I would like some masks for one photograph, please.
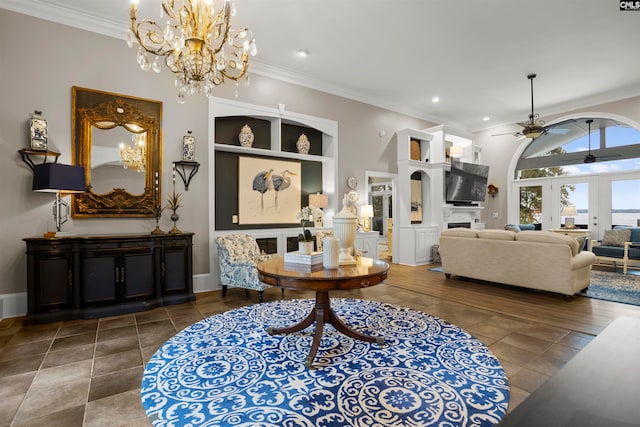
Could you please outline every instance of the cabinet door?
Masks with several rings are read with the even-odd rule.
[[[378,233],[365,233],[365,235],[357,235],[354,244],[355,249],[360,250],[364,257],[374,258],[378,258],[378,252],[377,248],[378,242]]]
[[[144,299],[154,296],[155,292],[154,287],[154,266],[153,249],[132,252],[126,252],[122,254],[121,263],[121,275],[119,279],[120,298],[125,301]]]
[[[61,254],[44,254],[38,255],[35,267],[35,280],[38,285],[29,291],[29,311],[32,313],[38,313],[71,308],[72,304],[72,266],[70,253],[63,253]]]
[[[88,307],[109,304],[116,302],[117,298],[117,292],[116,287],[119,282],[121,271],[118,262],[118,256],[116,252],[86,252],[82,254],[81,269],[81,277],[82,289],[81,296],[82,304]]]
[[[163,250],[162,269],[163,279],[162,294],[185,293],[191,293],[193,285],[192,272],[192,252],[190,239],[176,239],[170,242],[165,242]]]

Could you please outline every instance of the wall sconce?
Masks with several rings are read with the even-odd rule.
[[[449,154],[451,158],[459,158],[463,156],[463,147],[459,146],[452,146],[451,148],[450,146],[450,150]]]
[[[53,163],[45,163],[34,166],[33,184],[32,189],[38,192],[52,192],[56,193],[56,201],[54,202],[53,211],[54,220],[56,225],[57,233],[47,233],[44,237],[55,237],[60,235],[61,227],[63,223],[67,222],[69,214],[69,205],[65,201],[61,200],[61,192],[68,193],[78,193],[86,191],[84,167],[80,166],[76,166]]]
[[[184,184],[185,191],[188,191],[191,180],[199,170],[200,163],[193,161],[189,161],[184,160],[180,161],[173,161],[174,169],[178,174],[181,178]]]
[[[575,206],[571,205],[562,208],[561,215],[566,217],[564,226],[568,229],[572,229],[575,228],[575,216],[577,216],[577,211]]]
[[[322,209],[328,207],[328,195],[324,194],[317,193],[315,194],[309,194],[309,205],[316,207],[320,210],[321,214],[319,215],[314,215],[314,227],[318,228],[323,226],[323,214]]]
[[[373,206],[371,205],[361,205],[360,210],[360,217],[363,218],[363,231],[368,232],[372,231],[371,230],[371,218],[374,217]]]

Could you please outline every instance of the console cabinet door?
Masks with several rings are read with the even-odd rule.
[[[181,293],[192,293],[193,284],[192,263],[192,245],[190,236],[174,237],[165,238],[163,246],[162,271],[163,280],[162,293],[164,295]]]
[[[121,269],[120,281],[118,284],[120,301],[128,301],[146,299],[155,295],[154,282],[154,253],[152,248],[135,251],[128,251],[123,253],[120,261]]]
[[[73,307],[73,262],[71,244],[29,244],[27,248],[28,262],[32,267],[28,269],[28,313],[41,313],[67,309]]]

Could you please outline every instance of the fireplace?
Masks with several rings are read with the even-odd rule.
[[[471,228],[471,223],[469,222],[451,222],[447,223],[447,228],[451,229],[452,228]]]

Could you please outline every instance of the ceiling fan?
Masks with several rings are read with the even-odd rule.
[[[606,155],[600,155],[597,157],[592,153],[591,146],[591,125],[594,121],[594,119],[586,119],[584,122],[588,125],[588,129],[587,133],[588,139],[588,151],[586,156],[584,157],[583,162],[584,164],[594,163],[599,160],[607,159],[612,158],[621,157],[621,154],[618,153]],[[574,164],[577,163],[577,159],[574,157],[565,159],[562,163],[570,163]]]
[[[528,122],[524,123],[517,123],[524,128],[520,131],[512,134],[520,139],[525,138],[530,138],[533,140],[548,133],[553,133],[564,134],[570,131],[567,129],[558,128],[563,124],[571,120],[563,121],[550,126],[544,126],[545,122],[539,119],[539,115],[534,112],[533,84],[533,80],[537,75],[532,73],[527,75],[527,77],[530,81],[531,89],[531,111]],[[495,134],[491,136],[509,135],[510,133],[504,134]]]

